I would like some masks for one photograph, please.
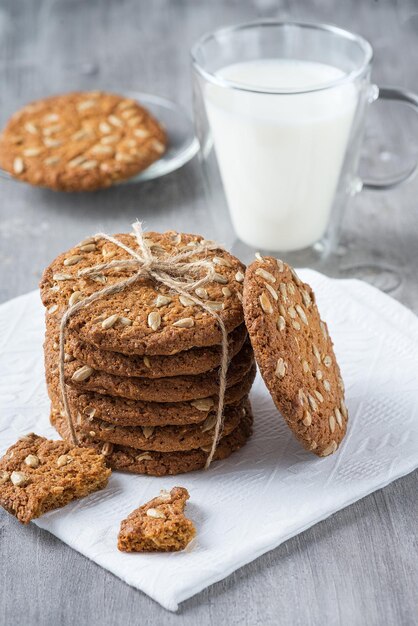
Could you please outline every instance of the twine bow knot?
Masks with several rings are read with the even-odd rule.
[[[198,243],[186,251],[175,254],[166,253],[161,247],[159,256],[153,254],[152,247],[144,237],[141,222],[132,224],[139,250],[134,250],[116,238],[104,233],[95,234],[94,239],[104,239],[114,244],[128,253],[131,258],[113,260],[80,270],[78,276],[94,277],[110,270],[132,269],[134,274],[98,291],[68,307],[61,319],[59,342],[59,378],[62,401],[73,443],[77,446],[78,440],[69,405],[65,381],[65,335],[68,321],[72,315],[99,299],[123,291],[141,278],[147,277],[158,283],[162,284],[179,295],[185,296],[211,315],[219,325],[222,337],[221,365],[219,371],[219,387],[216,420],[212,445],[206,461],[205,468],[209,467],[214,456],[223,428],[223,415],[227,373],[229,362],[227,329],[221,318],[206,302],[195,295],[196,290],[214,279],[216,274],[213,262],[207,258],[191,259],[198,254],[206,254],[221,247],[214,242],[204,241]]]

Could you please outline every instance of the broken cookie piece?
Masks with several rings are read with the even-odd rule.
[[[122,522],[118,540],[118,549],[127,552],[169,552],[183,550],[195,536],[196,530],[192,522],[185,517],[184,512],[186,501],[190,498],[187,489],[180,487],[174,487],[170,492],[162,490],[159,496],[135,510]]]
[[[104,457],[89,448],[74,447],[63,441],[53,441],[32,433],[21,438],[9,448],[0,462],[0,505],[20,521],[25,524],[47,512],[64,506],[75,499],[83,497],[106,486],[111,472],[106,466]]]

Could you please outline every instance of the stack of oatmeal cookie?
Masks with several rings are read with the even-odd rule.
[[[138,473],[157,475],[174,474],[204,468],[213,441],[219,390],[222,336],[218,321],[198,304],[151,278],[142,277],[122,290],[102,297],[76,311],[65,324],[65,387],[69,408],[79,441],[101,451],[112,468]],[[117,284],[135,274],[139,266],[108,266],[88,274],[84,270],[105,263],[133,259],[124,249],[104,238],[96,237],[87,240],[57,257],[45,271],[41,283],[41,296],[46,309],[45,361],[48,390],[52,404],[51,420],[63,438],[70,438],[69,423],[63,407],[62,389],[59,380],[59,327],[62,316],[69,307],[101,289]],[[243,445],[251,434],[252,415],[248,395],[255,376],[255,364],[252,348],[247,337],[242,306],[242,289],[245,269],[239,260],[221,248],[198,252],[188,260],[208,260],[215,270],[210,282],[192,292],[222,319],[228,333],[229,368],[227,372],[223,431],[214,459],[225,458]],[[153,255],[159,257],[194,250],[203,237],[170,231],[165,233],[146,233],[146,241]],[[140,249],[134,234],[115,235],[116,239],[134,250]],[[207,270],[200,268],[194,279],[203,277]]]

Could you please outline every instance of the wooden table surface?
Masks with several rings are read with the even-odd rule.
[[[418,517],[417,480],[416,472],[340,512],[241,569],[182,605],[178,615],[168,613],[145,595],[133,589],[34,525],[24,528],[5,512],[0,512],[0,626],[151,624],[211,624],[358,625],[410,625],[418,621],[417,521]],[[135,89],[163,95],[179,102],[191,111],[191,93],[188,50],[197,37],[212,28],[259,17],[329,22],[358,32],[370,40],[375,50],[374,81],[418,90],[418,1],[328,0],[224,0],[88,0],[6,0],[0,4],[0,122],[24,102],[53,92],[90,88]],[[249,251],[240,247],[218,213],[206,208],[198,163],[196,159],[181,170],[156,181],[91,194],[63,195],[11,182],[0,182],[0,302],[35,288],[45,265],[58,253],[93,231],[121,232],[137,217],[143,219],[149,228],[201,232],[242,251],[243,261],[249,259]],[[353,275],[372,281],[411,308],[418,311],[418,180],[386,193],[362,192],[351,203],[344,220],[343,255],[324,270],[339,276]],[[398,171],[418,159],[418,123],[412,110],[377,104],[371,114],[367,145],[372,152],[365,165],[375,171]]]

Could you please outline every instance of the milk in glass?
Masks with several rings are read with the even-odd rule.
[[[240,239],[251,246],[268,250],[287,251],[299,250],[313,245],[322,238],[326,230],[345,155],[357,103],[357,93],[354,84],[342,84],[305,93],[279,94],[253,92],[223,87],[211,83],[206,85],[205,102],[221,176],[235,229]],[[319,63],[291,60],[266,59],[234,64],[221,69],[216,75],[227,80],[257,88],[300,90],[321,87],[344,76],[339,68]]]

